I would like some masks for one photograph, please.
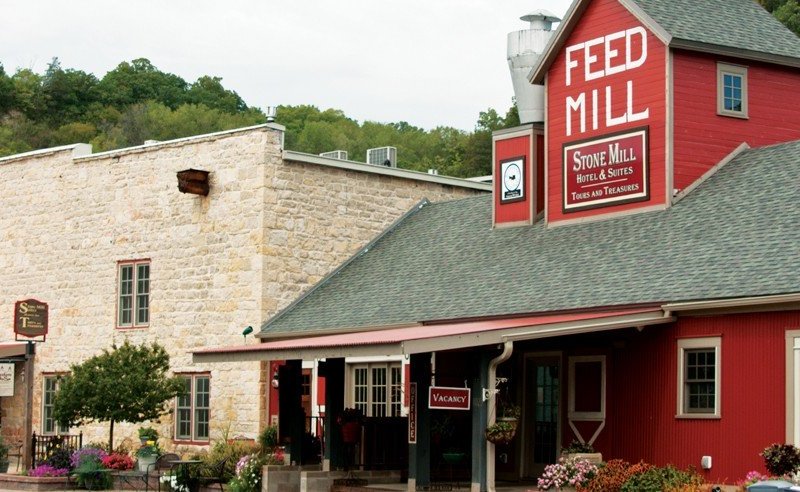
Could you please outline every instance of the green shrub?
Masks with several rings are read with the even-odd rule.
[[[225,465],[221,476],[226,482],[235,476],[235,467],[240,458],[258,451],[258,445],[248,441],[241,441],[237,440],[223,441],[222,440],[214,443],[210,452],[204,462],[211,466],[225,460]]]
[[[274,447],[278,445],[278,431],[277,426],[273,425],[264,428],[261,432],[258,437],[258,441],[261,448],[261,453],[266,453],[271,452]]]
[[[621,492],[657,492],[668,491],[678,489],[686,485],[702,484],[702,477],[692,470],[680,470],[670,465],[663,467],[655,467],[641,473],[636,474],[630,477],[621,487]]]
[[[766,468],[771,475],[776,476],[781,476],[793,473],[800,468],[800,450],[794,446],[789,444],[779,444],[775,443],[764,449],[760,454],[764,460]]]

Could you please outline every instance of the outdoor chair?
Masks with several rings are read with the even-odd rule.
[[[9,444],[9,451],[7,455],[9,459],[12,458],[16,458],[16,471],[19,471],[20,466],[22,457],[22,448],[24,443],[21,439]]]
[[[225,467],[227,463],[227,459],[224,458],[208,467],[209,476],[204,476],[200,477],[200,481],[201,485],[207,487],[214,484],[219,485],[220,491],[224,491],[223,484],[227,482],[224,477],[225,473]]]
[[[173,463],[172,462],[180,460],[180,456],[174,453],[165,453],[158,457],[155,463],[148,467],[148,479],[151,477],[155,477],[158,484],[158,490],[161,491],[161,477],[169,474],[173,467]]]

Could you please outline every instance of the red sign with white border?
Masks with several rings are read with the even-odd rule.
[[[563,144],[563,169],[564,195],[563,208],[565,213],[645,200],[649,198],[648,126],[636,129],[575,142]]]
[[[471,391],[470,388],[449,387],[439,387],[431,386],[429,389],[429,409],[460,410],[470,410],[471,401],[470,396]]]

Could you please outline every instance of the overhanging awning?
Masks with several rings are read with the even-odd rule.
[[[526,340],[601,331],[663,323],[674,320],[657,307],[625,310],[548,315],[457,323],[417,325],[407,327],[383,329],[313,337],[306,337],[248,345],[201,349],[193,352],[193,362],[220,362],[298,359],[307,360],[335,357],[402,355],[496,344],[511,340]]]
[[[0,342],[0,359],[15,357],[20,357],[26,355],[26,350],[27,342]]]

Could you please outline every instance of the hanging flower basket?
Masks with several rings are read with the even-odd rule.
[[[497,444],[507,444],[511,442],[515,436],[517,428],[517,419],[501,419],[488,427],[485,431],[486,439],[490,442]]]

